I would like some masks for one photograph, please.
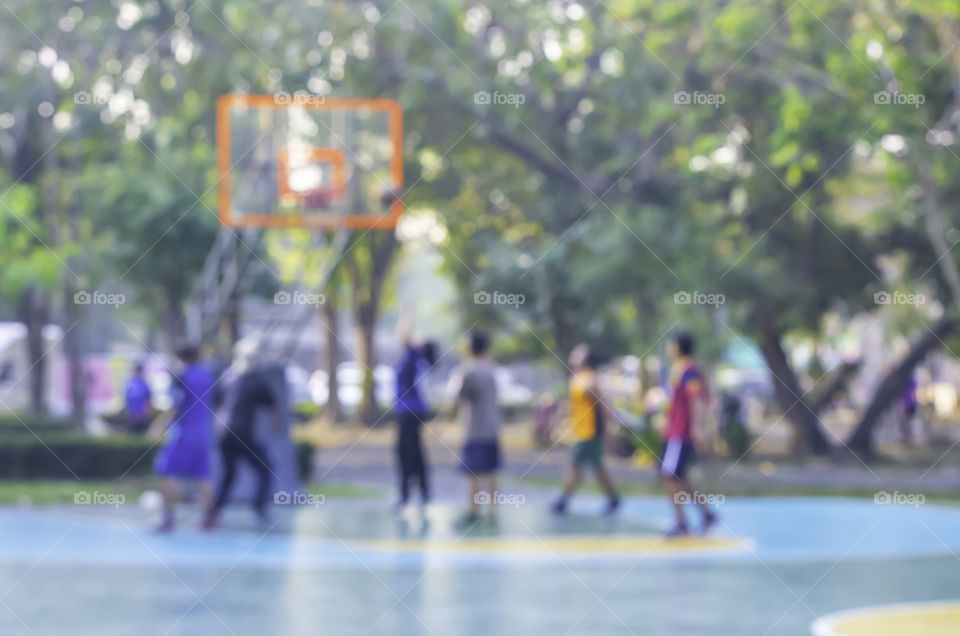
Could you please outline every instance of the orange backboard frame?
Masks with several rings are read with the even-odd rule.
[[[390,162],[390,188],[402,193],[403,183],[402,130],[402,109],[397,101],[390,99],[343,98],[325,98],[313,96],[309,99],[292,99],[286,95],[260,95],[226,94],[218,98],[216,118],[217,143],[219,218],[224,225],[232,227],[386,229],[394,229],[404,211],[404,204],[399,197],[391,202],[388,214],[376,215],[352,214],[343,215],[303,214],[255,214],[233,215],[232,210],[231,133],[230,112],[234,109],[278,109],[297,108],[309,110],[339,110],[354,111],[361,110],[383,112],[388,115],[390,137],[393,150]],[[310,148],[311,159],[318,162],[329,161],[333,167],[334,193],[342,194],[345,184],[344,156],[342,150],[330,148]],[[289,151],[281,151],[278,161],[279,198],[296,193],[290,190],[287,178]]]

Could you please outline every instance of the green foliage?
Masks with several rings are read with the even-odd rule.
[[[301,423],[307,423],[317,418],[320,414],[323,408],[311,401],[302,401],[294,404],[292,411],[296,422]]]
[[[803,337],[819,335],[829,312],[845,318],[876,309],[871,298],[879,288],[927,291],[942,302],[943,281],[918,213],[917,167],[927,162],[944,202],[956,201],[960,181],[954,148],[930,144],[925,135],[941,119],[949,126],[956,82],[956,2],[922,0],[860,2],[733,0],[719,4],[687,0],[618,0],[597,4],[491,0],[482,4],[412,0],[396,8],[388,0],[311,2],[308,11],[284,0],[150,3],[132,24],[119,22],[117,2],[54,0],[25,5],[0,26],[0,110],[15,120],[0,130],[0,295],[12,305],[27,287],[55,288],[67,263],[91,286],[110,278],[132,288],[151,317],[180,318],[217,228],[214,104],[220,93],[309,90],[334,96],[393,96],[404,106],[406,202],[411,213],[433,212],[445,230],[437,241],[445,272],[457,283],[464,326],[478,321],[513,335],[505,351],[554,361],[583,339],[611,352],[657,352],[666,332],[683,325],[712,340],[772,331]],[[331,250],[310,245],[301,233],[269,234],[262,256],[282,283],[306,271],[305,285],[319,279]],[[371,304],[374,237],[358,236],[348,258],[357,304]],[[524,295],[522,306],[477,305],[472,298],[478,289]],[[37,61],[42,42],[52,42],[70,72],[65,80]],[[674,304],[680,291],[723,294],[723,308]],[[917,107],[877,103],[880,90],[924,95]],[[724,98],[721,104],[678,103],[678,91]],[[479,103],[477,91],[524,98],[522,104]],[[68,129],[37,110],[44,100],[70,119]],[[902,136],[902,151],[885,149],[884,136]],[[65,29],[49,15],[68,16],[74,28]],[[73,99],[79,92],[99,96],[88,104]],[[390,275],[380,297],[391,298]],[[63,210],[76,210],[74,229]],[[960,223],[952,206],[948,226]]]
[[[0,270],[0,293],[15,297],[31,286],[49,289],[55,288],[60,278],[64,249],[56,250],[46,247],[50,240],[47,229],[34,216],[38,206],[36,187],[16,182],[0,193],[0,258],[6,263]],[[3,175],[0,171],[0,186],[4,183]]]

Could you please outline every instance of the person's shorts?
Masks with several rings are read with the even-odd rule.
[[[464,445],[461,455],[461,463],[464,471],[475,475],[480,475],[493,472],[500,468],[501,463],[499,443],[495,440],[487,441],[469,441]]]
[[[660,471],[663,476],[684,479],[690,465],[695,459],[695,454],[694,445],[690,442],[678,440],[667,440],[662,443],[660,455]]]
[[[205,441],[192,439],[185,437],[175,437],[167,442],[159,451],[154,464],[155,472],[162,477],[203,480],[211,478],[211,464],[212,444]]]
[[[596,437],[592,439],[579,441],[574,444],[572,448],[572,459],[574,464],[580,466],[585,466],[598,467],[602,464],[603,454],[603,445],[601,437]]]

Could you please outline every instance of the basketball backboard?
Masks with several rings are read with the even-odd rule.
[[[402,191],[403,179],[402,146],[402,112],[398,103],[388,99],[337,99],[311,95],[282,93],[275,95],[252,95],[232,94],[219,97],[217,108],[217,132],[219,187],[219,216],[224,225],[236,227],[305,227],[363,229],[393,229],[403,211],[403,202],[392,194]]]

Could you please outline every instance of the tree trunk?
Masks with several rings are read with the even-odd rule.
[[[344,259],[344,266],[351,280],[351,287],[354,318],[359,340],[359,350],[358,361],[363,367],[362,397],[359,412],[360,420],[369,426],[379,421],[381,415],[375,394],[375,381],[373,372],[376,361],[374,338],[383,287],[387,277],[397,243],[395,234],[391,231],[380,231],[366,234],[360,237]],[[356,250],[363,248],[360,242],[366,236],[370,255],[369,264],[362,268],[369,277],[361,275],[361,266],[355,254]]]
[[[63,286],[64,318],[65,316],[64,352],[67,358],[71,404],[71,422],[73,427],[78,430],[84,430],[86,422],[87,404],[87,382],[83,362],[82,335],[82,315],[74,301],[75,288],[68,275],[64,281]]]
[[[937,189],[930,175],[929,168],[926,164],[921,162],[918,168],[918,179],[921,185],[923,202],[922,208],[924,212],[928,236],[934,248],[935,254],[938,255],[937,264],[947,283],[956,306],[960,309],[960,273],[952,256],[952,246],[948,245],[946,239],[947,231],[939,211],[940,207]]]
[[[811,396],[808,402],[812,411],[818,414],[828,406],[833,399],[834,394],[844,388],[850,379],[860,367],[860,360],[849,362],[843,362],[838,370],[833,373],[827,385]]]
[[[236,344],[240,338],[240,296],[239,291],[236,287],[230,294],[227,301],[221,325],[220,337],[217,337],[214,344],[220,344],[227,350],[217,352],[227,359],[232,359],[232,355]]]
[[[20,319],[27,327],[27,345],[30,367],[30,411],[35,414],[45,414],[48,410],[46,395],[48,372],[48,363],[45,353],[44,329],[50,320],[51,304],[48,292],[32,285],[23,292],[20,305]],[[40,202],[37,211],[38,218],[53,234],[48,239],[54,249],[59,245],[56,212],[59,199],[55,174],[57,167],[57,153],[48,151],[38,158],[29,170],[16,170],[18,180],[36,184],[40,191]],[[39,140],[46,148],[50,148],[48,134],[42,134]],[[28,154],[31,149],[29,140],[24,140],[24,149]]]
[[[83,310],[74,301],[74,294],[79,282],[75,273],[81,266],[80,258],[71,258],[62,283],[64,322],[64,347],[68,365],[71,399],[71,423],[76,430],[84,430],[86,425],[88,386],[83,359]],[[73,187],[70,191],[66,209],[67,221],[66,225],[67,239],[71,244],[78,245],[80,241],[79,218],[82,214],[79,188]],[[74,155],[68,159],[70,171],[75,174],[80,174],[79,158]],[[58,243],[60,238],[56,231]]]
[[[864,458],[871,458],[874,452],[873,439],[873,431],[883,414],[905,390],[913,371],[929,352],[940,345],[943,339],[956,330],[958,321],[949,317],[941,320],[923,334],[912,346],[901,362],[885,376],[875,391],[869,404],[856,428],[847,441],[846,445],[853,452]]]
[[[375,425],[381,415],[376,401],[375,388],[375,381],[373,370],[376,363],[374,342],[375,322],[376,312],[368,309],[364,311],[357,311],[357,323],[359,350],[359,361],[364,371],[362,386],[362,399],[358,410],[362,422],[369,426]]]
[[[796,375],[790,364],[781,342],[782,333],[772,327],[766,327],[763,332],[759,346],[773,377],[775,398],[794,430],[793,453],[798,456],[827,454],[830,450],[830,445],[820,427],[819,418],[802,397],[803,393]]]
[[[168,295],[165,311],[165,328],[167,337],[168,351],[173,352],[182,344],[184,339],[186,322],[182,303],[177,300],[171,299]]]
[[[49,319],[49,309],[47,299],[47,294],[37,287],[31,287],[25,290],[21,298],[19,317],[27,329],[27,342],[29,369],[30,411],[34,414],[45,414],[48,409],[46,395],[48,359],[45,355],[45,346],[43,334],[43,330]]]
[[[338,327],[338,315],[335,297],[332,292],[326,295],[325,301],[322,306],[322,316],[326,329],[326,365],[327,369],[329,394],[326,409],[329,421],[334,424],[342,421],[342,411],[339,399],[339,382],[338,378],[339,350],[340,341]]]

